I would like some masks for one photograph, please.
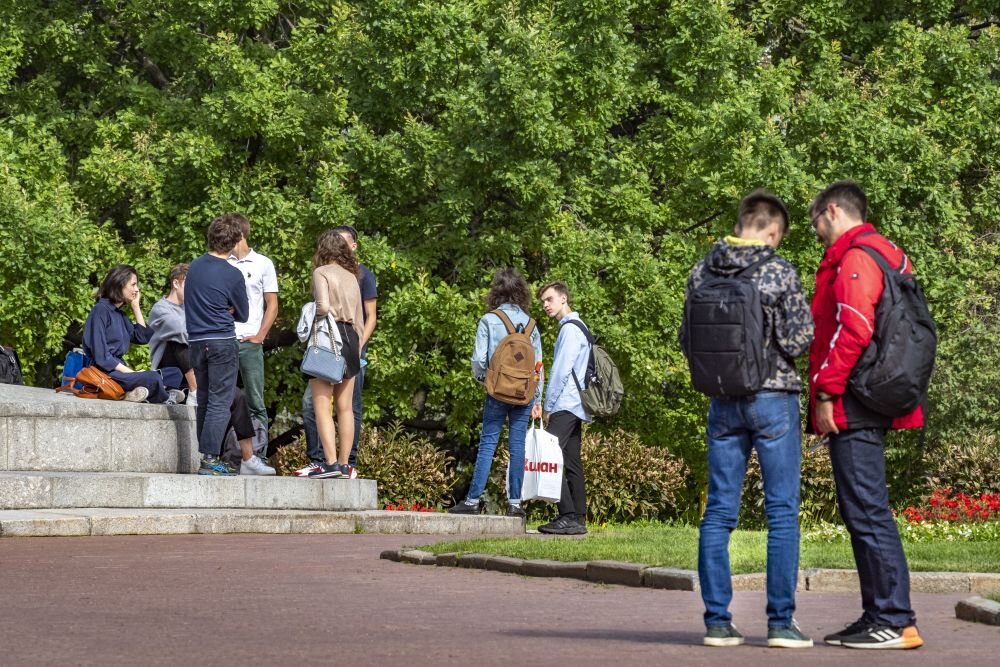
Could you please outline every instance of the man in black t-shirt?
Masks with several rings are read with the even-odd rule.
[[[377,290],[375,276],[367,267],[359,263],[359,280],[363,309],[364,326],[361,341],[361,369],[355,380],[353,399],[353,409],[355,421],[354,439],[348,463],[353,469],[356,465],[356,460],[360,438],[362,419],[362,393],[367,363],[366,352],[367,344],[377,324]],[[313,465],[325,461],[322,448],[318,437],[311,391],[307,385],[302,402],[302,413],[310,465],[295,472],[296,476],[306,476]],[[352,226],[344,225],[333,229],[342,235],[354,251],[357,252],[357,232]]]

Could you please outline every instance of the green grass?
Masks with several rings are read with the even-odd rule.
[[[592,529],[588,537],[580,539],[552,538],[533,536],[510,538],[490,538],[437,543],[420,547],[434,553],[483,553],[529,559],[546,559],[564,561],[597,560],[614,560],[694,570],[697,566],[697,528],[649,524],[629,527],[619,526]],[[1000,561],[995,557],[1000,551],[1000,542],[937,542],[904,543],[911,571],[928,571],[1000,572]],[[730,548],[731,567],[734,574],[765,571],[766,560],[766,531],[738,531],[733,532]],[[802,569],[815,567],[853,569],[855,565],[849,543],[841,541],[828,542],[807,542],[802,544],[800,561]]]

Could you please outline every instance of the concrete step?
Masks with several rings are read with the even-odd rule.
[[[35,471],[136,472],[164,473],[196,472],[199,460],[194,407],[184,405],[170,406],[79,398],[49,389],[0,384],[0,470]]]
[[[212,477],[193,474],[2,471],[0,475],[0,509],[38,509],[102,507],[107,508],[228,508],[255,509],[346,510],[372,510],[378,508],[377,485],[374,480],[318,480],[289,477],[260,477],[254,476]]]
[[[525,533],[523,520],[505,516],[453,515],[442,513],[401,512],[380,510],[337,512],[289,510],[206,509],[194,508],[159,509],[87,508],[48,510],[0,510],[0,537],[25,537],[111,535],[262,533],[307,534],[365,533],[388,534],[511,535]]]

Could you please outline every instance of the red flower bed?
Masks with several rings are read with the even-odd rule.
[[[922,507],[909,506],[901,512],[910,523],[918,523],[928,521],[973,522],[1000,520],[1000,493],[983,493],[977,496],[969,496],[963,493],[953,494],[950,488],[934,489],[926,505]]]
[[[394,511],[432,512],[437,511],[433,508],[424,506],[416,502],[410,503],[409,505],[402,501],[398,504],[386,504],[385,510]]]

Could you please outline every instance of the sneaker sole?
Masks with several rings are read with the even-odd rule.
[[[768,639],[768,647],[773,648],[789,648],[793,649],[798,648],[809,648],[814,646],[813,640],[798,640],[782,638],[777,638],[773,639]]]
[[[742,645],[744,642],[744,638],[740,637],[738,638],[734,637],[722,638],[710,638],[706,637],[702,639],[705,646],[718,647],[729,647]]]
[[[848,648],[875,650],[886,649],[890,650],[894,649],[899,650],[915,649],[921,647],[924,643],[921,638],[911,638],[901,637],[897,639],[881,642],[866,642],[862,643],[842,642],[841,645]]]
[[[338,472],[336,473],[323,473],[307,476],[311,479],[323,479],[340,478],[342,475]]]

